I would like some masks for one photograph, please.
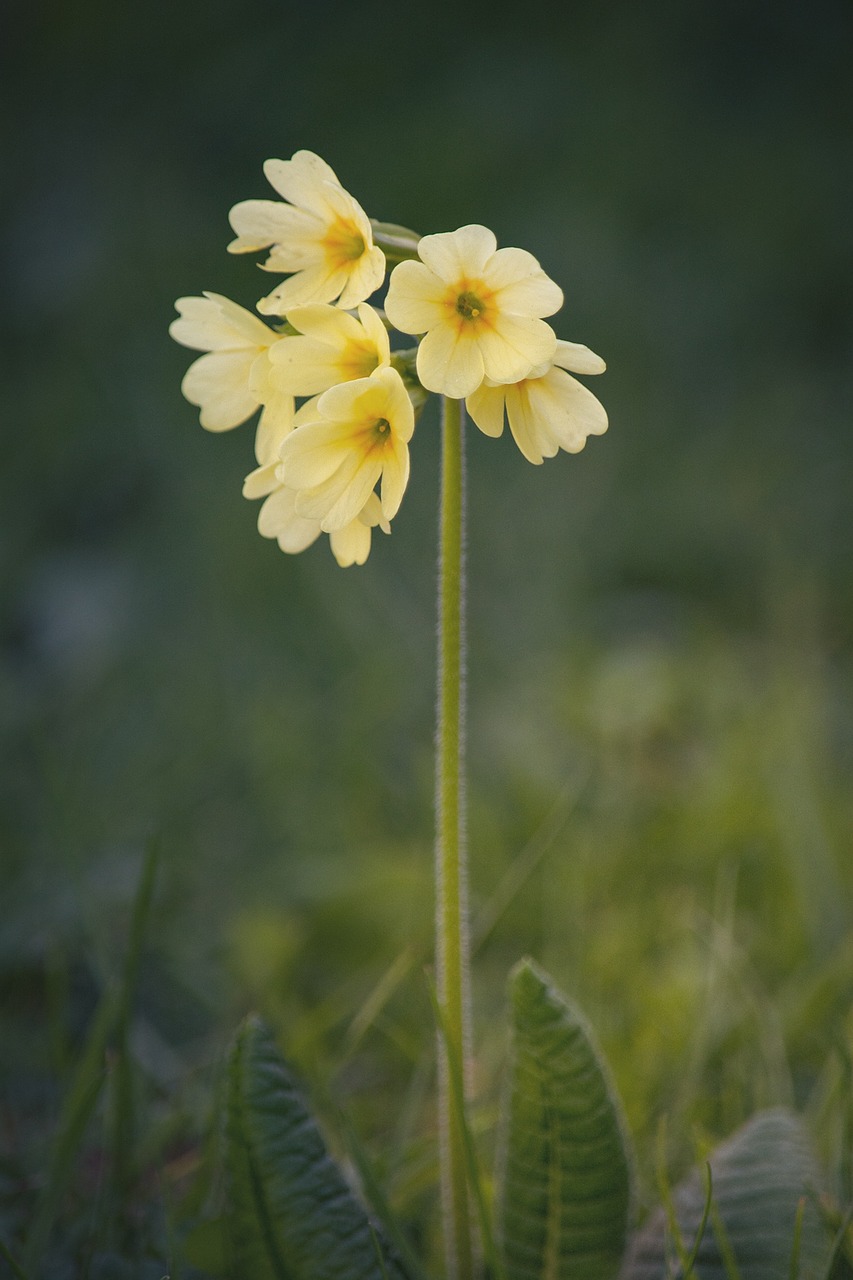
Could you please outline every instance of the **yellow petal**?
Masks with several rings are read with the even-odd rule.
[[[293,204],[320,214],[324,212],[327,204],[323,185],[328,182],[340,186],[336,174],[327,163],[314,153],[307,150],[300,150],[295,153],[289,162],[276,159],[267,160],[264,165],[264,175],[277,192]]]
[[[344,310],[328,304],[314,304],[291,309],[287,314],[288,322],[302,334],[330,345],[340,350],[349,341],[359,341],[363,336],[359,321]]]
[[[504,425],[505,387],[490,387],[485,384],[466,399],[466,408],[478,428],[485,434],[496,439],[503,434]]]
[[[571,453],[580,452],[590,434],[602,434],[607,428],[607,416],[599,401],[581,384],[561,369],[553,369],[544,378],[523,382],[520,386],[507,388],[507,413],[512,433],[521,451],[527,459],[537,465],[545,457],[553,457],[560,448]]]
[[[391,451],[386,451],[383,464],[381,488],[381,511],[385,518],[390,521],[397,514],[408,483],[410,466],[409,451],[405,444],[401,443]]]
[[[295,410],[294,401],[291,395],[277,394],[263,405],[255,437],[255,454],[260,465],[271,463],[278,464],[281,444],[294,428]]]
[[[484,364],[485,376],[497,384],[516,382],[527,377],[535,367],[551,360],[556,347],[556,338],[550,326],[540,319],[514,316],[499,311],[493,320],[493,328],[478,330],[478,340]]]
[[[278,461],[276,460],[270,464],[257,467],[244,480],[242,492],[247,499],[255,499],[266,496],[280,487],[280,482],[277,477]]]
[[[356,227],[364,239],[366,248],[373,245],[373,235],[370,221],[358,201],[338,182],[328,182],[323,185],[324,198],[328,208],[336,219],[344,222],[351,223]]]
[[[307,489],[300,489],[297,495],[296,509],[303,516],[320,519],[322,529],[327,532],[342,528],[357,517],[375,486],[381,472],[381,461],[374,455],[363,456],[352,451],[341,464],[337,471],[321,483]]]
[[[483,273],[485,282],[496,294],[496,304],[499,309],[522,315],[540,317],[552,314],[562,306],[563,294],[558,285],[545,274],[535,257],[526,251],[516,248],[504,248],[497,251],[489,261]]]
[[[323,421],[297,427],[282,443],[280,454],[284,482],[291,488],[302,489],[314,487],[328,480],[352,454],[348,438],[339,423]]]
[[[511,432],[523,456],[534,465],[541,465],[545,456],[552,456],[557,452],[558,446],[550,441],[550,436],[539,415],[546,409],[541,397],[539,401],[539,414],[533,408],[527,391],[536,382],[524,382],[506,388],[506,410]]]
[[[317,410],[321,416],[341,424],[359,424],[369,417],[387,418],[395,437],[409,440],[414,429],[414,414],[411,402],[402,379],[394,368],[377,368],[370,376],[335,385],[320,397]]]
[[[270,295],[258,302],[258,310],[265,315],[286,315],[290,309],[314,303],[328,303],[338,296],[346,280],[346,271],[323,261],[298,272],[277,286]]]
[[[313,396],[326,390],[341,380],[339,368],[340,351],[328,344],[310,337],[295,336],[286,338],[274,351],[272,358],[274,374],[279,386],[296,396]]]
[[[530,316],[550,316],[562,306],[562,289],[540,269],[520,279],[512,280],[506,284],[494,285],[490,274],[487,283],[492,285],[496,294],[496,302],[501,311],[510,311],[513,315]],[[499,250],[494,257],[500,257],[502,253],[521,253],[521,250],[510,250]]]
[[[301,254],[311,254],[311,245],[316,245],[323,234],[324,222],[314,214],[275,201],[265,200],[245,200],[233,206],[229,214],[229,222],[237,237],[226,247],[230,253],[252,252],[274,245],[289,244]],[[302,261],[296,261],[294,268],[303,265]]]
[[[376,348],[379,367],[387,366],[390,362],[390,343],[388,331],[375,309],[366,303],[360,303],[357,308],[359,319],[368,339]]]
[[[306,519],[297,513],[295,507],[295,493],[285,488],[279,488],[267,498],[260,510],[258,520],[258,528],[263,537],[276,538],[281,549],[289,554],[297,554],[312,544],[321,535],[320,522]]]
[[[368,527],[380,527],[384,533],[390,534],[390,525],[383,515],[379,497],[374,491],[357,518]]]
[[[417,356],[417,369],[421,383],[429,390],[454,398],[462,398],[473,393],[481,385],[484,374],[484,362],[476,339],[470,330],[462,330],[453,323],[441,323],[430,329],[420,343]]]
[[[277,336],[257,316],[218,294],[206,293],[204,297],[187,297],[178,299],[175,305],[181,315],[170,324],[169,334],[182,345],[198,350],[209,351],[236,349],[244,347],[267,347]]]
[[[558,340],[554,363],[560,367],[573,373],[588,374],[599,374],[604,372],[606,368],[605,361],[584,345],[563,340]]]
[[[482,273],[485,263],[496,252],[497,242],[493,233],[481,224],[471,224],[462,227],[453,232],[425,236],[418,242],[418,253],[422,261],[446,284],[452,284],[467,276],[478,276]]]
[[[354,564],[361,565],[367,560],[371,547],[371,528],[362,522],[359,517],[340,529],[331,531],[330,536],[330,547],[339,567],[348,567]]]
[[[447,293],[447,285],[423,263],[408,260],[397,265],[392,271],[385,303],[385,312],[392,325],[402,332],[412,334],[423,333],[442,321],[446,316],[445,300]]]
[[[217,351],[202,356],[190,366],[183,379],[181,389],[187,400],[201,408],[200,422],[205,429],[218,432],[231,429],[241,424],[258,409],[258,401],[248,388],[249,373],[257,352],[253,350],[241,351]]]
[[[385,278],[386,260],[382,250],[374,246],[353,262],[347,281],[340,295],[339,304],[342,308],[351,308],[368,298],[380,288]]]

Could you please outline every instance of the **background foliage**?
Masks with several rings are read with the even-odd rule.
[[[178,1204],[194,1170],[224,1040],[246,1008],[260,1007],[296,1064],[325,1092],[334,1088],[414,1232],[432,1232],[431,1014],[421,971],[430,951],[436,415],[428,409],[413,441],[413,482],[393,531],[362,570],[340,571],[321,545],[293,560],[259,539],[239,484],[252,465],[250,429],[211,439],[177,390],[189,357],[166,336],[174,297],[211,288],[252,306],[265,282],[224,252],[230,204],[265,192],[261,162],[306,146],[325,156],[370,214],[432,232],[479,220],[536,254],[567,295],[557,331],[604,354],[610,371],[596,383],[613,425],[581,455],[530,468],[508,440],[470,439],[470,789],[482,1132],[488,1137],[504,1059],[505,975],[521,953],[533,953],[587,1012],[612,1063],[650,1188],[651,1136],[666,1113],[673,1170],[686,1167],[698,1139],[722,1137],[760,1105],[791,1101],[807,1111],[839,1188],[849,1177],[839,1110],[849,1072],[853,970],[850,771],[853,764],[851,366],[853,274],[847,5],[843,1],[533,6],[499,19],[491,6],[435,4],[416,11],[335,3],[13,3],[2,79],[4,338],[0,668],[2,863],[0,942],[0,1235],[13,1240],[37,1192],[73,1061],[99,996],[121,967],[143,847],[154,834],[162,854],[130,1033],[136,1125],[123,1208],[111,1205],[109,1147],[97,1112],[62,1220],[63,1255],[162,1259],[164,1206]]]

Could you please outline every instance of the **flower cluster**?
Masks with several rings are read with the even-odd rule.
[[[260,411],[255,440],[256,468],[244,479],[244,496],[262,499],[258,529],[290,554],[304,550],[325,531],[340,566],[365,563],[374,527],[387,533],[401,503],[409,476],[409,446],[417,415],[429,392],[464,400],[475,425],[488,436],[501,436],[505,417],[521,453],[535,465],[563,450],[579,452],[589,435],[605,432],[608,418],[599,401],[571,374],[600,374],[605,362],[583,345],[559,340],[546,320],[562,306],[563,294],[531,254],[517,248],[499,248],[492,232],[479,224],[423,237],[399,227],[370,220],[323,159],[301,150],[288,161],[269,160],[263,169],[281,200],[247,200],[231,209],[232,253],[270,251],[261,268],[287,276],[256,307],[269,323],[217,293],[179,299],[170,335],[184,346],[204,352],[188,369],[181,387],[186,398],[200,409],[201,425],[212,432],[230,430]],[[391,351],[389,328],[419,338],[415,348]],[[383,312],[367,301],[384,285],[388,261],[393,261]]]

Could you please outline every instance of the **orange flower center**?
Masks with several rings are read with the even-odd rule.
[[[379,357],[374,344],[350,341],[342,357],[338,363],[342,381],[346,381],[369,376],[379,365]]]
[[[482,326],[491,327],[496,309],[494,293],[482,280],[464,278],[453,285],[445,295],[444,302],[449,319],[456,325],[461,333],[466,330],[472,332]]]
[[[331,264],[339,268],[356,261],[365,253],[366,245],[363,236],[354,222],[339,218],[329,228],[323,240],[324,249]]]
[[[458,314],[465,319],[474,320],[481,316],[485,309],[485,304],[482,299],[470,290],[466,290],[457,296],[455,307]]]

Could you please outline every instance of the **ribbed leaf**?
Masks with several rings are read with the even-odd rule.
[[[729,1245],[740,1280],[789,1280],[799,1200],[805,1196],[800,1235],[798,1276],[805,1278],[822,1276],[829,1245],[815,1201],[820,1189],[820,1173],[804,1127],[796,1115],[782,1108],[759,1113],[712,1154],[710,1161],[712,1180],[712,1211],[696,1256],[696,1270],[702,1280],[728,1280],[731,1265],[724,1256]],[[657,1211],[632,1243],[622,1280],[661,1280],[666,1275],[681,1275],[663,1209]],[[685,1247],[691,1249],[701,1218],[706,1193],[696,1171],[673,1194],[674,1211]]]
[[[254,1280],[405,1280],[405,1273],[378,1226],[371,1221],[327,1151],[319,1131],[268,1031],[255,1019],[248,1020],[238,1034],[231,1056],[229,1072],[227,1139],[228,1208],[227,1223],[234,1276]]]
[[[584,1020],[531,961],[524,960],[514,969],[510,984],[514,1029],[513,1062],[500,1195],[500,1231],[508,1280],[610,1280],[617,1272],[624,1252],[631,1196],[630,1162],[620,1108],[607,1068]]]

